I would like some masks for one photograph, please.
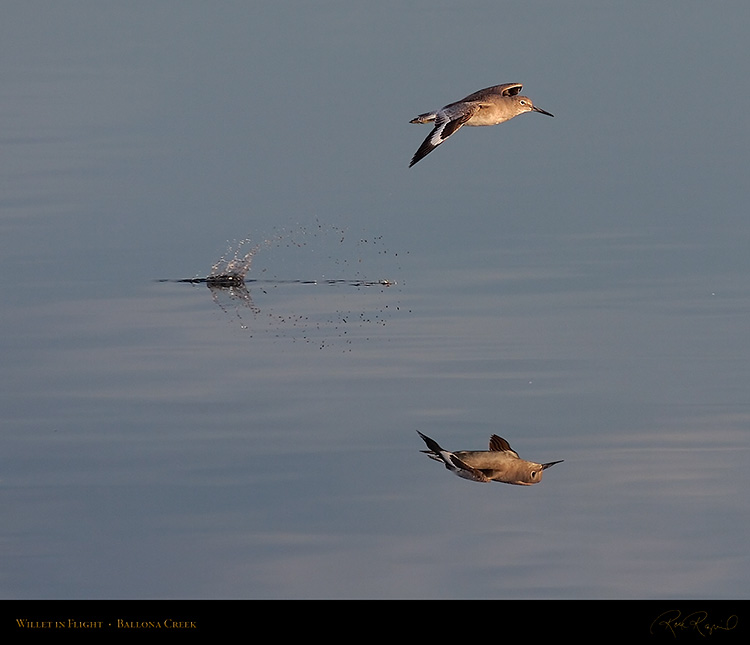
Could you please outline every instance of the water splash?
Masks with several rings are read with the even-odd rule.
[[[331,335],[348,339],[354,336],[352,331],[373,325],[383,326],[394,313],[401,310],[400,304],[391,297],[397,284],[395,280],[382,278],[372,279],[363,275],[363,266],[369,264],[363,256],[363,250],[372,251],[373,246],[382,244],[382,237],[370,238],[364,237],[354,238],[355,258],[350,257],[351,249],[344,244],[349,239],[344,230],[336,227],[325,227],[318,223],[313,229],[298,228],[293,231],[281,230],[261,242],[255,242],[249,237],[231,244],[226,251],[212,266],[208,276],[169,281],[207,285],[214,302],[223,312],[239,322],[239,326],[253,335],[259,333],[309,342],[319,342],[321,348],[331,344]],[[284,262],[294,256],[306,266],[319,265],[329,271],[348,272],[355,266],[354,276],[283,279],[275,276],[268,266],[255,267],[258,257],[269,260],[273,257]],[[316,290],[314,295],[284,288],[297,286],[354,287],[343,292],[327,290],[323,293]],[[364,309],[347,309],[341,305],[351,300],[356,293],[356,304]],[[329,248],[333,238],[337,252],[321,256],[320,251]],[[254,302],[251,290],[263,302],[261,306]],[[378,250],[378,256],[387,256],[387,250]],[[291,313],[302,306],[305,313]],[[268,298],[273,289],[274,299]]]
[[[230,246],[226,253],[212,266],[211,271],[206,279],[207,284],[231,286],[240,284],[244,284],[245,278],[250,269],[254,255],[264,245],[270,245],[270,240],[260,244],[256,244],[245,252],[245,247],[252,242],[247,238],[240,241],[234,249]]]

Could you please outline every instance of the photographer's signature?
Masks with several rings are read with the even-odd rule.
[[[731,631],[737,627],[738,619],[737,615],[731,615],[722,622],[711,622],[706,611],[695,611],[683,616],[680,610],[667,610],[660,615],[651,623],[650,633],[654,634],[659,631],[665,631],[670,633],[676,638],[678,634],[688,630],[696,632],[702,636],[710,636],[719,631]]]

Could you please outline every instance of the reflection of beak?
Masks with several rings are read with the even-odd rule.
[[[560,461],[555,461],[543,464],[542,465],[542,470],[546,469],[558,463],[560,463],[564,461],[565,460],[558,460]]]
[[[535,111],[546,115],[554,118],[554,115],[542,109],[535,106],[533,106],[531,111]],[[560,463],[558,462],[553,462],[556,463]]]

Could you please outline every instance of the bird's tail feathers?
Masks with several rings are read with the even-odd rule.
[[[421,114],[416,117],[409,122],[415,124],[422,124],[434,122],[436,118],[436,113],[433,112]]]

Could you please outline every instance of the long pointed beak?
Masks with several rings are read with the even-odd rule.
[[[543,464],[542,465],[542,470],[546,469],[558,463],[561,463],[565,460],[560,460],[558,461],[551,462]]]
[[[535,106],[532,106],[532,111],[538,112],[551,117],[554,117],[554,115],[542,109]],[[554,462],[557,463],[559,462]]]

